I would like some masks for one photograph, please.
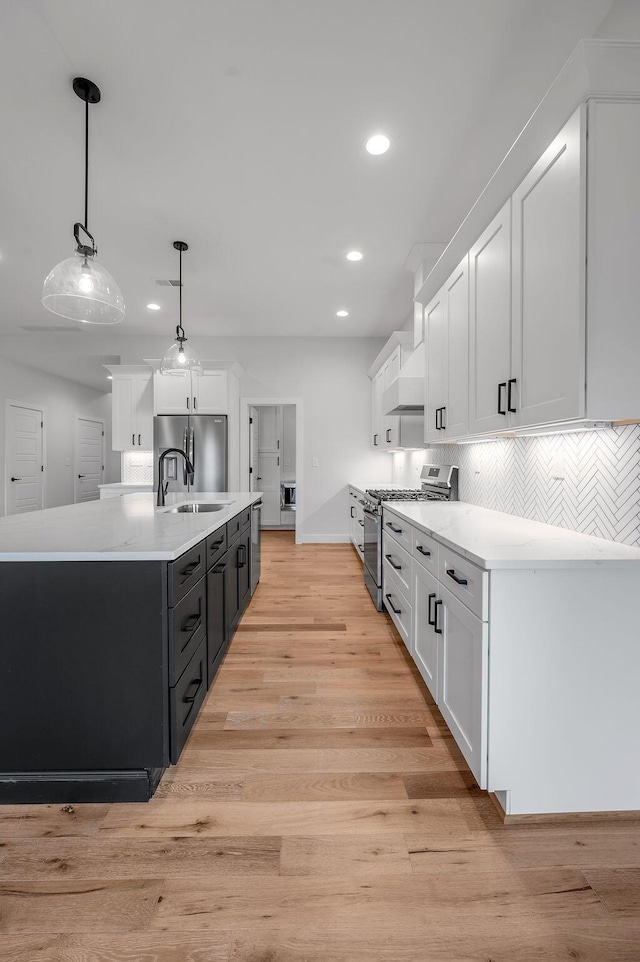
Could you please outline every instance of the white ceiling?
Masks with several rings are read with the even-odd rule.
[[[71,78],[83,74],[101,85],[103,102],[91,109],[91,164],[89,226],[98,241],[99,259],[118,280],[128,307],[117,337],[172,332],[177,317],[177,290],[155,287],[152,278],[178,276],[173,239],[185,239],[192,249],[184,256],[184,320],[188,335],[365,336],[386,334],[402,325],[411,308],[412,278],[402,267],[412,243],[448,240],[579,39],[595,33],[612,0],[170,0],[2,0],[0,11],[1,196],[0,201],[0,329],[19,334],[23,325],[66,324],[40,306],[40,290],[46,272],[73,249],[72,224],[82,218],[83,106],[71,91]],[[373,158],[362,149],[368,134],[383,129],[393,140],[389,154]],[[361,264],[347,263],[343,254],[354,246],[365,252]],[[151,314],[144,306],[153,299],[163,308]],[[351,312],[345,321],[334,316],[344,306]]]

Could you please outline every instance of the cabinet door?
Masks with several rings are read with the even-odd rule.
[[[400,445],[400,417],[396,415],[386,415],[382,411],[382,445],[385,449],[396,448]],[[402,365],[402,347],[398,345],[383,367],[382,371],[383,373],[381,390],[382,394],[398,376]]]
[[[227,371],[204,371],[201,376],[192,377],[193,408],[196,413],[205,414],[226,414],[228,410],[227,387]]]
[[[136,378],[132,375],[114,375],[112,383],[112,450],[117,451],[129,450],[136,446],[134,415],[134,400],[136,389]]]
[[[470,294],[469,355],[469,431],[470,435],[506,429],[510,423],[510,416],[507,410],[507,387],[511,369],[511,203],[509,200],[472,248],[469,256]]]
[[[425,432],[424,441],[435,441],[442,440],[442,431],[435,426],[440,423],[440,409],[446,405],[445,387],[444,348],[445,343],[444,312],[444,290],[441,290],[436,297],[425,309],[426,383],[424,428]]]
[[[158,370],[154,376],[154,405],[156,414],[188,414],[193,413],[193,399],[191,379],[190,373],[184,376],[163,375]]]
[[[469,308],[468,256],[466,256],[445,285],[446,296],[445,313],[445,360],[446,393],[445,408],[440,419],[443,438],[464,437],[468,432],[468,364]]]
[[[249,528],[241,536],[238,546],[238,592],[239,612],[240,618],[251,598],[251,534]]]
[[[229,558],[226,554],[207,572],[207,675],[208,687],[212,682],[222,656],[227,639],[227,624],[225,612],[226,582],[229,563]]]
[[[585,125],[580,121],[586,108],[581,107],[573,116],[513,195],[513,344],[511,396],[512,424],[519,426],[552,422],[584,416],[585,393],[584,291],[585,287],[585,226],[582,215],[585,190]]]
[[[421,565],[414,562],[413,568],[414,648],[412,653],[415,662],[434,700],[438,702],[438,636],[434,630],[435,601],[439,596],[439,587],[437,579]]]
[[[384,369],[381,369],[374,377],[372,381],[372,446],[377,450],[381,450],[384,446],[384,439],[383,420],[381,410],[381,397],[384,385]]]
[[[148,450],[153,450],[153,379],[151,371],[147,374],[141,374],[136,377],[135,384],[135,436],[136,446]]]
[[[240,616],[238,585],[238,566],[240,557],[239,552],[241,545],[241,539],[238,539],[228,551],[228,562],[225,580],[225,628],[227,641],[231,640],[238,624]]]
[[[487,770],[488,656],[488,623],[481,621],[444,587],[440,586],[439,595],[434,604],[435,632],[439,637],[438,664],[438,706],[473,774],[481,788],[486,788]]]

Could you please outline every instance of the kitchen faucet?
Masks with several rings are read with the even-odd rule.
[[[168,488],[169,482],[164,480],[164,460],[168,454],[179,454],[184,458],[185,464],[186,481],[192,484],[194,480],[194,470],[193,465],[184,450],[176,448],[169,448],[160,453],[158,464],[158,478],[157,501],[157,506],[165,506],[165,498]]]

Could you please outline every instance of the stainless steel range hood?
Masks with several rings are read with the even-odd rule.
[[[401,370],[398,376],[386,389],[382,395],[382,409],[384,415],[406,415],[423,416],[424,412],[425,379],[424,362],[424,344],[420,344],[412,354]]]

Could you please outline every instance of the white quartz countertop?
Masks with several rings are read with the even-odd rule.
[[[142,491],[147,490],[153,490],[153,483],[143,483],[121,482],[112,482],[114,483],[101,484],[97,486],[100,488],[109,488],[113,489],[122,488],[129,488],[138,489]]]
[[[637,565],[640,571],[640,549],[597,537],[582,534],[555,526],[524,519],[511,515],[461,502],[385,502],[383,506],[419,529],[486,569],[554,567],[561,568],[589,565]]]
[[[229,502],[222,510],[209,513],[195,514],[172,513],[156,506],[156,492],[136,492],[116,498],[71,505],[0,518],[0,561],[89,561],[174,560],[262,497],[260,492],[198,492],[166,494],[166,508],[188,501],[215,502]]]

